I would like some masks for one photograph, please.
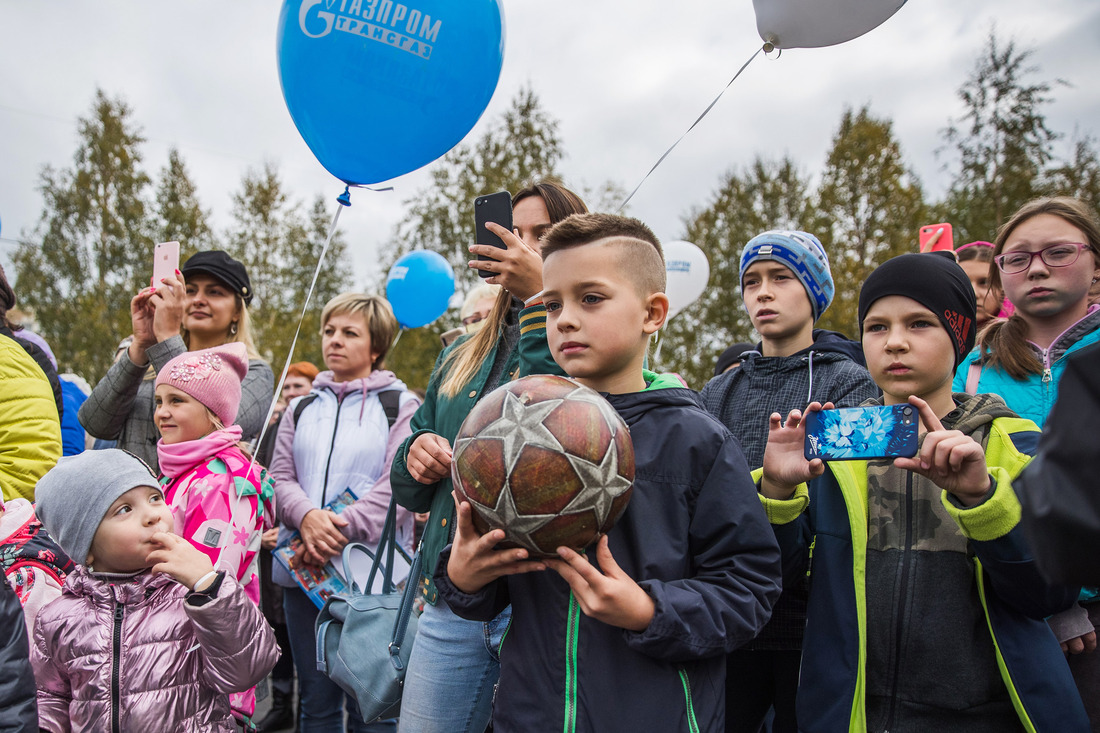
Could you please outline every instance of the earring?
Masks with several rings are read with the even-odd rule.
[[[237,322],[232,322],[229,328],[229,336],[236,336],[238,332],[238,326]]]

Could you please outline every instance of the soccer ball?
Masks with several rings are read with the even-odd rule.
[[[600,394],[570,379],[551,375],[529,376],[497,388],[478,403],[463,422],[453,446],[452,474],[458,498],[470,501],[474,526],[481,534],[500,527],[507,535],[501,546],[526,548],[533,557],[555,557],[559,545],[582,550],[611,528],[629,503],[634,475],[634,452],[627,425]]]

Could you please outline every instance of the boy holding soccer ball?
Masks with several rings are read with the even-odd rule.
[[[602,393],[629,425],[635,453],[635,479],[632,500],[613,529],[582,554],[560,547],[557,560],[531,560],[523,549],[494,549],[504,533],[496,529],[479,538],[473,527],[469,503],[460,503],[455,541],[441,556],[434,581],[454,613],[473,620],[490,619],[511,602],[514,617],[501,653],[501,675],[493,721],[497,733],[537,730],[590,731],[722,731],[724,722],[724,655],[754,637],[766,622],[779,591],[779,552],[737,441],[699,406],[696,396],[676,378],[642,369],[649,339],[668,317],[664,263],[658,239],[638,220],[603,214],[572,215],[549,231],[543,241],[543,303],[529,305],[524,316],[545,308],[547,338],[555,360],[572,378]]]

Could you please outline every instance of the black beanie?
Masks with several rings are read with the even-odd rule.
[[[972,286],[965,272],[956,262],[952,253],[943,250],[927,253],[911,253],[892,258],[874,270],[863,284],[859,297],[858,314],[860,333],[862,338],[864,320],[871,305],[881,298],[893,295],[904,296],[919,303],[934,312],[951,337],[955,350],[955,367],[974,347],[976,324],[976,300]]]

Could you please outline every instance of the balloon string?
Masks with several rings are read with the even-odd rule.
[[[396,346],[400,339],[402,334],[405,332],[406,328],[402,326],[397,332],[390,346],[390,351]]]
[[[764,48],[756,50],[752,56],[745,62],[727,84],[714,99],[683,134],[666,150],[622,203],[619,208],[619,213],[623,212],[630,201],[649,177],[678,145],[699,123],[711,110],[734,82]]]
[[[245,475],[250,476],[256,464],[256,455],[270,426],[270,422],[279,401],[279,396],[293,358],[294,351],[306,313],[328,250],[335,233],[340,215],[345,206],[351,206],[347,188],[339,201],[339,205],[331,221],[325,242],[319,257],[302,309],[301,315],[281,373],[275,388],[274,394],[261,430],[255,441],[252,457]],[[235,506],[234,516],[238,516],[240,497],[239,492],[233,491]],[[257,501],[262,501],[262,485],[257,487],[258,492]],[[219,562],[226,545],[220,545],[218,556]],[[230,533],[226,531],[224,540],[228,541]]]

